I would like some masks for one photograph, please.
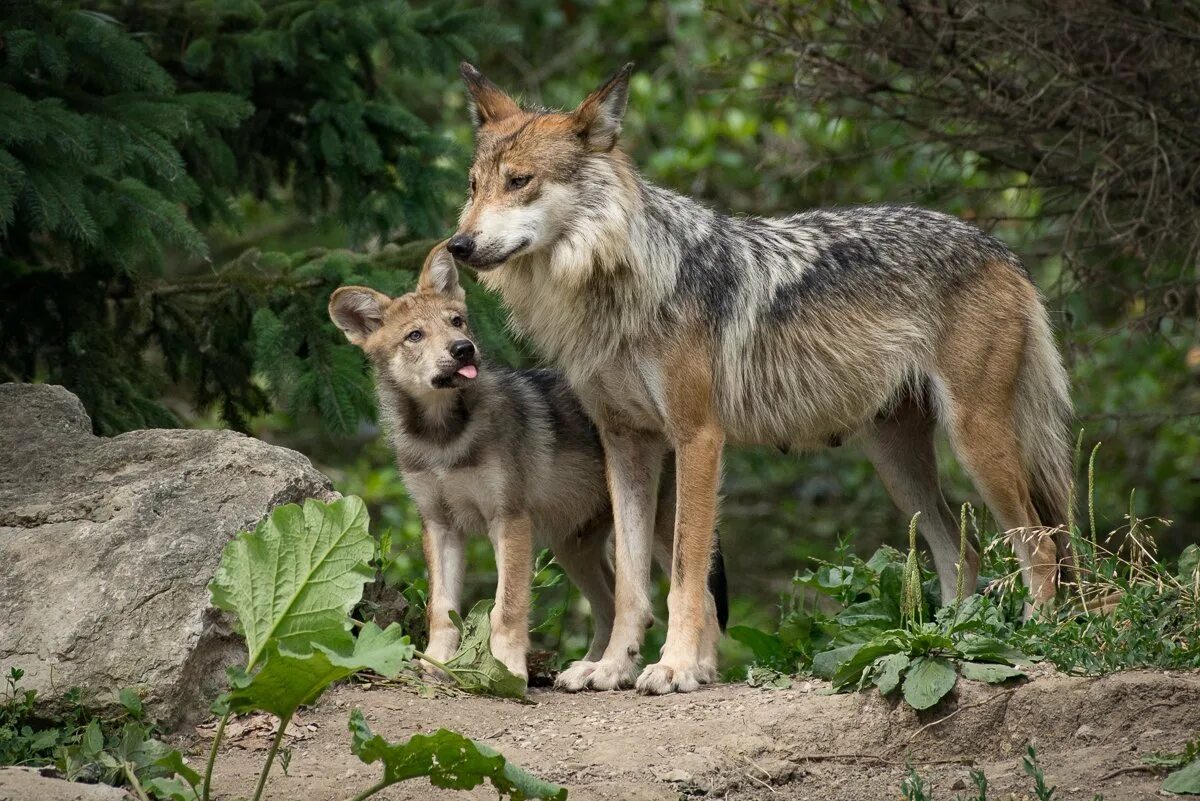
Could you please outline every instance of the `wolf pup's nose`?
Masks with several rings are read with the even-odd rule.
[[[450,354],[457,360],[461,362],[469,359],[475,354],[475,346],[471,341],[463,339],[453,342],[449,347]]]
[[[457,234],[449,240],[446,247],[455,258],[463,260],[467,259],[475,251],[475,242],[473,238],[466,234]]]

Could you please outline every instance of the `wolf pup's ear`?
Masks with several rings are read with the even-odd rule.
[[[446,248],[446,242],[444,241],[433,248],[427,256],[418,281],[418,292],[441,294],[461,302],[465,300],[465,292],[459,283],[456,265],[453,257]]]
[[[597,152],[607,152],[615,146],[619,136],[627,104],[629,80],[634,64],[628,63],[585,99],[572,115],[575,128],[590,150]]]
[[[460,66],[460,72],[465,82],[473,121],[476,128],[499,121],[520,112],[520,107],[511,97],[485,77],[476,67],[463,61]]]
[[[370,288],[358,286],[344,286],[336,290],[331,297],[328,308],[330,317],[351,343],[361,347],[369,336],[382,326],[386,310],[393,300],[386,295]]]

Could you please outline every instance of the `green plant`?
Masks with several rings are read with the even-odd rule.
[[[413,777],[427,776],[435,787],[455,789],[471,789],[488,780],[500,795],[507,795],[515,801],[534,798],[561,801],[567,798],[567,789],[540,780],[508,762],[503,756],[486,746],[456,733],[443,729],[429,736],[416,735],[403,744],[392,744],[372,732],[358,709],[352,712],[349,725],[352,735],[352,750],[366,765],[381,761],[385,773],[379,782],[356,796],[351,801],[359,801],[393,784]]]
[[[796,584],[846,604],[833,616],[795,606],[786,613],[777,635],[743,627],[732,628],[729,634],[753,650],[758,671],[749,677],[758,686],[783,686],[778,676],[760,671],[791,672],[799,667],[831,681],[837,691],[874,686],[886,695],[900,689],[907,703],[920,710],[932,706],[952,690],[960,676],[973,680],[996,683],[1025,675],[1015,665],[1024,659],[1021,653],[1004,642],[1012,633],[1001,607],[982,595],[973,595],[943,607],[925,623],[933,604],[933,588],[919,561],[916,548],[916,516],[909,525],[909,553],[903,557],[892,549],[881,549],[866,563],[846,554],[843,565],[825,564],[796,578]],[[964,543],[968,509],[963,510]]]
[[[1056,788],[1047,786],[1043,772],[1038,761],[1035,747],[1028,745],[1022,759],[1023,770],[1033,781],[1033,791],[1037,801],[1053,801]],[[929,791],[928,786],[911,764],[906,764],[906,776],[901,783],[901,794],[905,801],[933,801],[933,796]],[[989,784],[985,774],[980,770],[972,768],[969,775],[975,791],[970,797],[956,796],[956,801],[989,801],[988,793]],[[1092,801],[1103,801],[1103,796],[1095,794]]]
[[[394,677],[416,657],[429,658],[415,649],[396,623],[385,628],[353,620],[349,613],[360,603],[364,584],[376,575],[371,562],[379,563],[376,542],[369,534],[366,508],[360,499],[350,496],[327,505],[315,501],[279,507],[253,531],[241,534],[227,545],[210,587],[214,605],[232,613],[247,643],[247,665],[230,669],[230,690],[214,706],[221,714],[203,776],[180,772],[176,778],[164,778],[154,789],[173,798],[207,800],[211,794],[212,774],[226,724],[232,714],[259,711],[271,713],[279,720],[276,732],[261,770],[253,799],[261,799],[280,748],[287,725],[300,706],[313,703],[331,684],[363,670]],[[487,779],[514,798],[565,798],[565,789],[532,780],[483,747],[451,733],[394,747],[369,734],[360,716],[351,720],[354,752],[367,762],[384,761],[384,781],[354,797],[360,800],[399,780],[425,774],[449,787],[470,788]],[[508,673],[487,651],[487,607],[478,605],[463,623],[463,648],[442,667],[464,688],[512,696],[523,695],[524,682]]]
[[[1070,532],[1074,576],[1059,608],[1014,632],[1014,644],[1026,652],[1044,657],[1063,672],[1092,675],[1139,667],[1186,669],[1200,666],[1200,547],[1189,545],[1176,560],[1159,558],[1155,536],[1170,522],[1136,514],[1135,497],[1131,492],[1126,523],[1101,539],[1094,533]],[[1094,449],[1089,463],[1089,518],[1094,519]]]
[[[989,601],[981,596],[973,596],[964,602],[942,608],[932,623],[913,623],[903,628],[885,631],[863,644],[848,646],[819,654],[814,661],[814,672],[831,679],[834,689],[841,691],[873,685],[884,695],[901,689],[904,699],[915,709],[925,709],[934,705],[953,689],[960,675],[971,680],[997,683],[1025,676],[1024,672],[1014,666],[1023,660],[1023,655],[1000,639],[1005,628]]]
[[[1155,753],[1143,759],[1145,763],[1154,767],[1172,770],[1164,782],[1163,789],[1170,793],[1200,795],[1200,736],[1186,743],[1182,751],[1173,753]]]
[[[923,779],[911,764],[906,764],[906,775],[901,784],[901,793],[904,801],[930,801],[930,797],[928,793],[928,787]]]

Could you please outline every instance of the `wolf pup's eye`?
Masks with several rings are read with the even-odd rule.
[[[408,342],[415,343],[420,341],[423,337],[423,332],[419,330],[413,330],[407,335],[406,339]]]
[[[450,320],[452,326],[456,328],[462,328],[464,324],[464,320],[461,316],[455,315]]]
[[[531,181],[532,177],[531,175],[522,175],[509,177],[506,184],[506,189],[510,191],[516,190],[524,187]]]

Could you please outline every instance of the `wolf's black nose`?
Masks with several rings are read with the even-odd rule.
[[[469,257],[475,249],[475,242],[473,238],[466,234],[457,234],[448,241],[447,248],[454,257],[460,259],[465,259]]]
[[[449,353],[457,360],[461,362],[469,359],[475,354],[475,345],[469,340],[464,339],[455,341],[449,345]]]

